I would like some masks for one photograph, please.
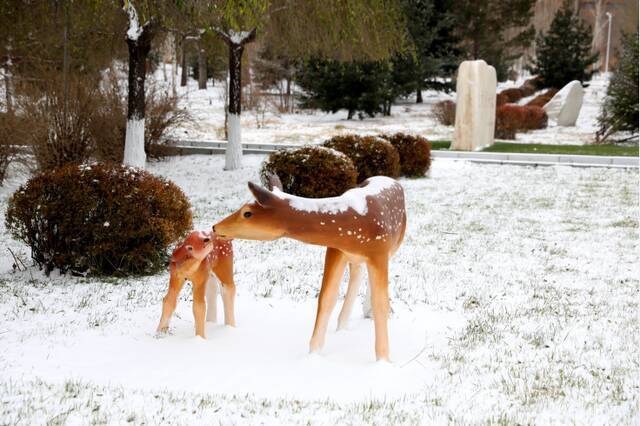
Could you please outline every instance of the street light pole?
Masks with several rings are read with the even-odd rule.
[[[608,75],[609,65],[610,42],[611,40],[611,32],[612,14],[609,12],[607,12],[606,15],[608,18],[608,30],[607,45],[606,49],[605,70],[605,75]]]

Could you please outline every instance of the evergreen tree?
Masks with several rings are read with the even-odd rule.
[[[394,59],[394,71],[401,79],[406,80],[407,90],[416,92],[416,99],[418,103],[422,102],[421,90],[429,86],[428,79],[449,74],[456,69],[460,52],[457,46],[460,41],[454,33],[454,21],[452,11],[453,4],[452,0],[402,0],[402,6],[406,21],[409,38],[413,45],[413,51],[405,53],[399,57]],[[408,80],[412,75],[412,81]]]
[[[365,115],[373,116],[377,113],[388,111],[391,103],[395,96],[393,95],[391,66],[389,61],[367,62],[342,62],[313,58],[303,62],[296,73],[296,82],[305,92],[301,99],[303,107],[318,108],[324,111],[334,113],[345,108],[348,112],[348,119],[352,119],[357,112],[361,118]]]
[[[591,54],[591,30],[574,12],[569,0],[565,0],[563,6],[556,14],[546,35],[539,34],[536,41],[536,58],[532,72],[540,76],[545,86],[559,89],[573,80],[585,81],[590,79],[591,73],[587,71],[587,67],[596,61],[597,55]]]
[[[455,17],[457,32],[463,41],[463,45],[467,50],[467,56],[473,59],[483,59],[490,65],[495,67],[499,81],[506,80],[508,68],[513,60],[521,56],[523,49],[529,46],[534,37],[535,33],[533,26],[530,26],[535,0],[453,0],[452,13]]]
[[[607,96],[601,113],[598,119],[600,126],[597,135],[598,142],[604,141],[614,133],[620,131],[627,131],[637,135],[639,128],[639,53],[638,31],[634,33],[623,36],[622,44],[623,50],[619,59],[618,67],[614,72],[607,90]]]

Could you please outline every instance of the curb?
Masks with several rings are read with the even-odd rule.
[[[544,166],[563,165],[575,167],[636,168],[640,168],[640,157],[580,155],[552,154],[512,153],[477,152],[433,150],[431,154],[434,159],[448,159],[487,164],[496,164],[530,166]],[[173,140],[169,144],[176,155],[202,154],[206,155],[223,154],[226,149],[227,142],[218,140],[205,141],[201,140]],[[266,154],[283,149],[298,148],[304,145],[263,144],[243,143],[243,154]]]

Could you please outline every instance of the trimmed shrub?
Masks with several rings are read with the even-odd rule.
[[[523,92],[520,88],[510,88],[502,91],[499,95],[500,99],[503,101],[500,105],[507,103],[516,103],[525,96]]]
[[[531,79],[527,80],[519,87],[519,89],[524,97],[526,97],[534,95],[537,90],[537,81],[536,77]]]
[[[157,271],[166,265],[168,246],[180,238],[193,227],[190,206],[186,197],[176,185],[142,170],[115,164],[96,164],[88,166],[71,165],[40,174],[18,189],[9,200],[5,222],[13,237],[30,245],[33,260],[48,273],[57,267],[61,271],[81,274],[112,275],[145,274]]]
[[[449,100],[445,100],[435,103],[432,107],[432,116],[441,124],[447,126],[453,126],[455,123],[455,119],[456,105],[454,101]]]
[[[276,174],[282,182],[284,192],[295,195],[310,198],[319,198],[339,196],[346,191],[356,186],[357,171],[353,163],[345,154],[329,148],[317,146],[307,146],[298,149],[277,151],[271,154],[263,164],[260,173],[263,184],[268,187],[268,175],[272,173]]]
[[[527,103],[526,106],[542,107],[552,99],[558,91],[557,89],[549,89],[543,93],[538,95]]]
[[[351,134],[347,135],[335,136],[322,144],[326,147],[334,149],[347,155],[352,161],[357,169],[358,175],[357,182],[359,183],[370,177],[381,175],[397,178],[400,174],[400,160],[398,152],[389,142],[373,136],[367,136],[363,137]]]
[[[515,135],[517,131],[525,131],[545,128],[548,122],[548,118],[545,111],[541,107],[524,106],[507,104],[499,106],[496,111],[496,128],[495,137],[499,139],[515,139]]]
[[[379,135],[383,138],[390,142],[397,149],[400,159],[401,172],[403,176],[415,177],[424,176],[429,169],[431,164],[431,146],[427,139],[420,136],[409,135],[402,133],[397,133],[392,135]]]

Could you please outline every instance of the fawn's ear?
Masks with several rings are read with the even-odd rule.
[[[254,197],[260,206],[267,208],[275,207],[275,196],[271,192],[264,188],[251,182],[248,182],[248,186]]]
[[[272,192],[274,188],[278,188],[281,191],[283,191],[283,186],[277,174],[270,172],[267,175],[267,179],[270,192],[271,190]]]

